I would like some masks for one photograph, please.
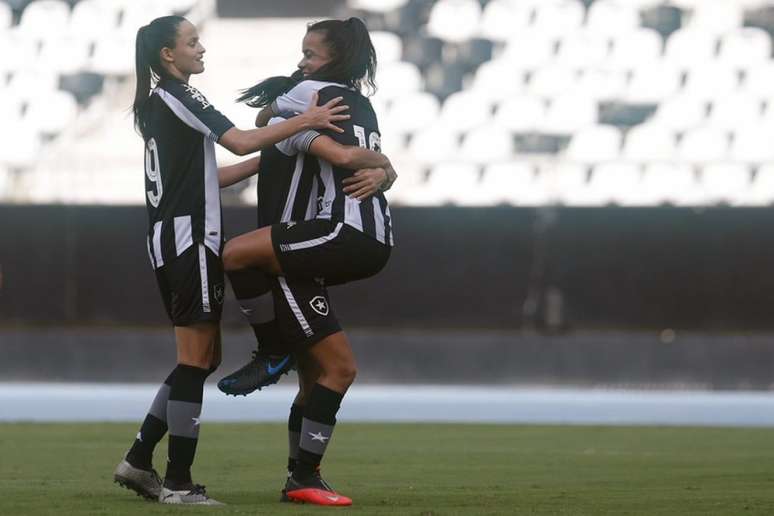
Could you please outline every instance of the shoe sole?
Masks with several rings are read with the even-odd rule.
[[[351,506],[353,502],[350,498],[342,495],[334,494],[314,488],[303,488],[290,491],[286,494],[289,500],[296,503],[317,505],[322,506]]]
[[[114,483],[116,483],[121,487],[125,488],[134,492],[138,495],[148,500],[158,501],[158,495],[154,495],[150,493],[139,484],[130,479],[118,475],[114,475]]]

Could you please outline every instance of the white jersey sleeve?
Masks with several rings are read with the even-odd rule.
[[[307,152],[313,140],[321,134],[314,130],[306,130],[297,133],[288,138],[277,143],[275,146],[279,151],[288,156],[293,156],[299,153],[305,153]],[[269,122],[270,125],[284,121],[285,117],[273,117]]]

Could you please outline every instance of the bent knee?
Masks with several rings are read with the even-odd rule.
[[[329,369],[327,372],[327,376],[335,378],[338,384],[348,386],[352,384],[356,378],[357,372],[356,364],[352,363],[353,364],[341,364]]]
[[[222,256],[223,266],[225,271],[231,271],[238,270],[242,268],[239,263],[239,253],[236,246],[231,242],[227,242],[224,247],[222,252]]]

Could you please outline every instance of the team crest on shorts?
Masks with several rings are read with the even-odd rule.
[[[223,304],[224,298],[224,284],[220,283],[213,286],[213,295],[218,304]]]
[[[329,312],[328,304],[326,299],[322,296],[316,296],[310,301],[310,305],[315,312],[323,316],[327,316]]]

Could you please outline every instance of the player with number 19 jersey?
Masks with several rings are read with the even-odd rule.
[[[145,186],[149,225],[147,240],[149,254],[169,317],[176,326],[185,326],[195,322],[220,319],[223,299],[223,271],[219,258],[224,240],[221,216],[220,192],[214,145],[234,124],[212,106],[198,90],[182,81],[164,78],[153,90],[147,105],[148,131],[145,143]]]

